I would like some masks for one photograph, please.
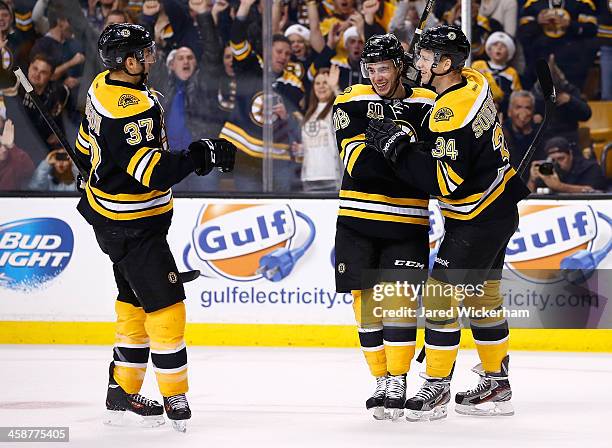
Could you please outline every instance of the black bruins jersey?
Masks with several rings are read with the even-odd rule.
[[[501,98],[495,98],[495,92],[492,91],[494,98],[499,101],[501,111],[505,114],[508,108],[510,95],[515,91],[522,90],[522,86],[518,72],[512,66],[494,67],[489,61],[479,60],[473,63],[471,67],[472,68],[486,75],[489,73],[490,77],[489,83],[491,88],[498,87],[501,92]],[[491,86],[491,79],[496,84]]]
[[[413,141],[422,140],[427,127],[427,119],[434,103],[435,93],[421,88],[411,89],[406,85],[407,97],[403,99],[384,100],[376,93],[371,85],[358,84],[347,88],[335,101],[333,119],[338,149],[345,168],[339,198],[340,196],[338,223],[347,225],[357,231],[370,236],[401,239],[409,236],[410,227],[416,225],[421,230],[429,225],[428,194],[411,186],[397,178],[388,164],[381,155],[366,146],[365,131],[371,118],[390,117],[412,136]]]
[[[154,93],[143,84],[135,85],[110,79],[108,70],[100,74],[94,79],[88,92],[85,115],[80,126],[76,142],[77,155],[90,169],[85,191],[77,208],[91,225],[121,225],[141,227],[149,227],[157,225],[168,226],[171,220],[173,199],[170,187],[181,180],[194,170],[193,161],[184,153],[169,153],[163,118],[163,111]]]
[[[431,152],[407,150],[400,153],[396,165],[396,171],[400,177],[436,196],[443,214],[446,220],[471,220],[489,218],[504,218],[504,204],[513,206],[529,192],[509,163],[509,153],[490,89],[483,75],[474,69],[462,69],[463,81],[437,96],[434,107],[428,120],[432,143]]]

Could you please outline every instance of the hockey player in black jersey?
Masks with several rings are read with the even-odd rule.
[[[415,142],[423,138],[424,124],[433,104],[434,94],[429,90],[410,87],[400,81],[406,67],[406,58],[401,45],[394,35],[374,35],[365,45],[361,59],[363,75],[369,78],[372,85],[357,84],[347,88],[335,101],[333,119],[339,151],[345,167],[341,189],[335,246],[336,291],[352,293],[360,343],[371,373],[376,379],[377,386],[373,396],[366,401],[366,408],[372,410],[376,419],[390,418],[395,419],[403,414],[405,399],[406,375],[415,351],[416,329],[416,317],[409,315],[399,318],[380,315],[376,307],[392,310],[401,308],[416,309],[416,297],[388,294],[380,301],[374,290],[395,279],[380,276],[386,270],[401,269],[415,281],[425,280],[427,275],[429,247],[428,242],[429,218],[427,194],[398,179],[382,155],[366,147],[365,132],[370,118],[388,117],[400,126]]]
[[[463,66],[470,52],[470,44],[460,28],[443,25],[424,31],[416,51],[416,68],[420,71],[422,84],[433,87],[437,93],[435,104],[427,123],[431,134],[426,141],[415,145],[405,131],[389,120],[371,120],[366,134],[369,146],[386,157],[397,176],[437,197],[445,220],[445,234],[423,294],[423,304],[427,313],[425,337],[427,363],[424,384],[417,394],[406,402],[407,418],[412,421],[438,419],[446,416],[446,406],[450,399],[450,380],[459,345],[460,331],[457,312],[461,304],[469,311],[480,310],[497,311],[502,308],[500,281],[506,246],[518,225],[517,203],[529,193],[509,163],[509,154],[489,86],[481,73]],[[508,381],[508,325],[502,313],[480,313],[469,320],[481,363],[475,370],[482,376],[476,389],[456,394],[456,412],[477,415],[509,415],[513,414],[510,385]],[[460,285],[475,285],[474,294],[462,296],[458,293]]]
[[[226,140],[204,139],[191,143],[187,151],[172,153],[168,151],[163,112],[155,94],[145,85],[149,68],[155,61],[155,48],[151,34],[140,25],[114,24],[105,29],[99,39],[99,54],[107,70],[94,79],[88,92],[85,115],[80,127],[76,143],[78,157],[89,169],[88,178],[84,180],[84,192],[77,209],[92,226],[101,249],[111,259],[118,292],[115,308],[117,315],[116,333],[106,403],[108,411],[105,423],[120,424],[123,413],[127,410],[143,416],[146,426],[156,426],[163,423],[164,408],[175,429],[186,431],[185,421],[192,416],[185,395],[188,389],[187,374],[187,354],[184,338],[185,322],[184,289],[166,238],[171,221],[173,204],[171,187],[193,172],[206,176],[215,166],[225,172],[233,170],[236,148]],[[150,354],[164,406],[139,394]]]

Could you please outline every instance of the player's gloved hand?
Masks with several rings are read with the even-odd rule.
[[[196,167],[195,173],[200,176],[208,174],[215,167],[219,167],[224,172],[229,172],[233,170],[235,160],[236,148],[232,143],[224,139],[201,139],[191,143],[188,149],[191,157]]]
[[[410,136],[404,131],[392,120],[387,117],[382,120],[376,119],[371,119],[365,134],[367,142],[365,145],[382,154],[390,162],[395,163],[399,154],[400,150],[399,142],[410,142]]]

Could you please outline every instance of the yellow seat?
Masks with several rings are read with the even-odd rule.
[[[590,131],[590,136],[593,142],[608,142],[612,140],[612,101],[589,101],[588,103],[592,111],[592,117],[587,121],[581,122],[580,127],[587,127]]]

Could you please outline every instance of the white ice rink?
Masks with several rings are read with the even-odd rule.
[[[259,447],[370,447],[474,447],[481,443],[496,447],[612,447],[612,354],[512,353],[510,367],[516,415],[512,417],[482,418],[461,416],[451,411],[444,421],[421,423],[375,421],[366,413],[363,403],[374,386],[358,349],[240,348],[189,348],[190,390],[188,395],[193,413],[186,435],[174,432],[169,424],[153,429],[105,427],[102,423],[110,347],[24,346],[0,346],[0,426],[69,426],[70,447],[194,447],[205,448],[228,447],[254,448]],[[455,391],[476,385],[477,376],[468,370],[478,361],[475,351],[461,351],[452,384]],[[160,400],[153,375],[149,370],[143,391],[146,396]],[[422,367],[414,362],[408,380],[409,393],[415,392],[421,380],[416,374]],[[21,443],[10,446],[33,446]]]

